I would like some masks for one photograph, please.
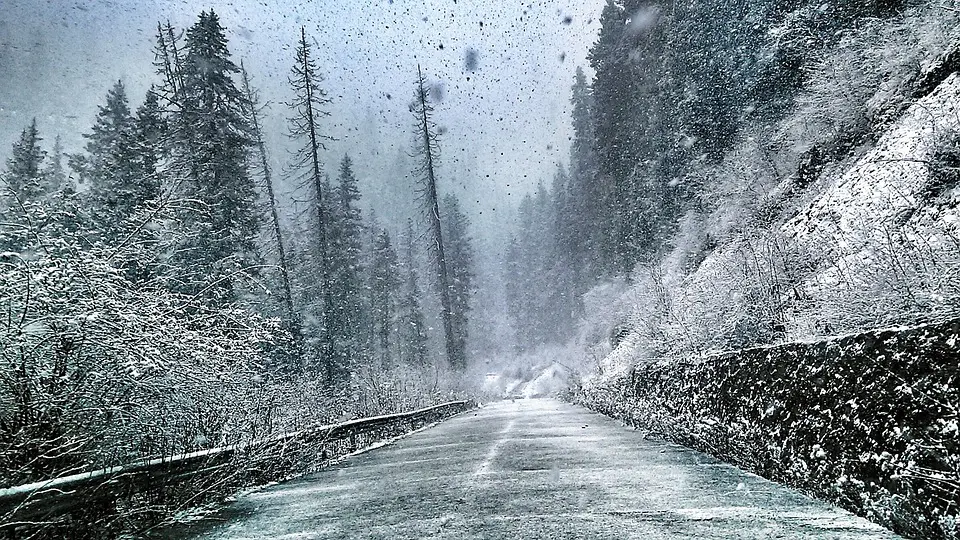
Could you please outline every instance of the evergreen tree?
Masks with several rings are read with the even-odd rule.
[[[55,192],[65,188],[67,181],[67,176],[63,162],[64,154],[62,145],[61,136],[57,134],[54,144],[44,175],[46,179],[46,183],[50,192]]]
[[[125,87],[122,80],[118,80],[108,92],[106,98],[106,103],[98,107],[98,114],[90,133],[83,135],[88,142],[85,147],[89,155],[87,162],[88,170],[81,171],[92,176],[92,181],[99,181],[103,179],[95,176],[107,174],[106,170],[117,165],[113,160],[120,153],[120,148],[129,144],[129,139],[132,123],[132,118]]]
[[[328,382],[344,382],[349,373],[348,366],[338,364],[335,357],[333,329],[334,306],[331,275],[331,255],[328,248],[330,229],[328,212],[334,205],[328,203],[328,193],[323,186],[327,176],[323,173],[319,152],[325,149],[324,142],[332,139],[321,132],[322,118],[330,116],[326,108],[331,102],[320,85],[324,81],[312,56],[312,51],[302,26],[293,68],[287,79],[295,96],[287,105],[293,113],[288,119],[288,133],[291,138],[299,142],[293,164],[294,170],[299,171],[310,194],[313,215],[316,251],[314,258],[318,266],[318,279],[321,302],[318,319],[320,325],[318,338],[321,369]]]
[[[22,202],[39,198],[44,192],[44,176],[42,172],[43,162],[46,156],[40,145],[42,139],[39,134],[35,117],[29,126],[23,130],[18,141],[13,144],[11,156],[7,161],[7,170],[4,178],[9,194]]]
[[[593,94],[582,69],[578,66],[571,91],[573,108],[572,119],[574,135],[570,151],[570,176],[565,193],[555,193],[559,198],[557,230],[560,237],[561,250],[565,253],[574,273],[575,293],[580,295],[592,286],[601,268],[598,259],[602,244],[610,236],[608,220],[604,214],[612,195],[604,190],[607,185],[599,181],[595,148]]]
[[[256,207],[256,186],[247,169],[248,149],[253,143],[244,111],[245,99],[232,78],[240,69],[231,61],[224,30],[213,10],[201,13],[198,21],[186,32],[182,72],[181,110],[175,112],[177,158],[185,175],[182,195],[198,203],[195,209],[182,213],[181,220],[189,234],[179,246],[176,256],[182,288],[212,304],[230,303],[238,298],[239,276],[253,272],[259,262],[255,241],[259,226],[259,216]]]
[[[251,85],[248,73],[241,63],[241,72],[242,88],[245,99],[246,111],[257,153],[258,163],[263,179],[264,188],[267,193],[270,219],[269,220],[271,237],[278,252],[277,265],[279,269],[282,294],[281,300],[283,304],[289,327],[296,318],[294,308],[286,246],[280,223],[278,206],[271,168],[269,164],[264,140],[259,118],[259,99],[256,92]]]
[[[280,300],[283,311],[282,319],[284,328],[290,333],[291,338],[289,342],[277,346],[272,355],[286,375],[297,373],[302,367],[304,350],[302,320],[295,308],[291,280],[291,263],[286,241],[280,223],[278,204],[272,171],[269,162],[260,120],[261,109],[258,93],[251,85],[249,75],[241,62],[241,78],[247,116],[256,150],[255,168],[259,168],[262,181],[262,189],[267,194],[266,204],[269,217],[266,221],[269,237],[276,254],[276,267],[279,273],[273,278],[279,280]]]
[[[84,197],[95,224],[92,239],[101,239],[111,244],[116,244],[127,235],[128,221],[137,210],[156,200],[159,194],[157,138],[150,133],[159,113],[149,94],[146,102],[138,111],[138,117],[131,116],[123,81],[118,81],[108,93],[105,105],[101,106],[91,132],[84,135],[88,142],[85,146],[86,154],[72,157],[71,164],[80,176],[80,181],[87,184],[89,188]]]
[[[395,333],[398,291],[400,286],[398,257],[393,247],[389,233],[386,229],[379,229],[374,239],[370,286],[371,296],[371,310],[372,326],[375,339],[374,344],[374,349],[380,361],[380,368],[385,369],[392,368],[391,341]]]
[[[164,83],[157,89],[157,94],[167,108],[172,111],[178,111],[183,109],[184,69],[184,64],[181,38],[168,20],[164,25],[158,21],[157,25],[156,44],[154,48],[155,59],[154,64],[157,73]]]
[[[408,220],[405,233],[405,244],[403,266],[403,290],[399,296],[398,313],[398,328],[399,360],[413,366],[422,367],[426,365],[428,352],[427,345],[427,338],[424,317],[421,305],[421,293],[416,265],[414,234],[412,221]]]
[[[558,222],[569,218],[561,212],[570,208],[567,184],[569,179],[560,167],[550,191],[541,183],[534,194],[524,195],[518,210],[517,237],[511,237],[504,261],[508,313],[517,324],[517,348],[521,353],[542,344],[561,343],[569,339],[582,308],[580,296],[576,291],[574,270],[570,255],[564,251],[564,242]]]
[[[583,312],[581,296],[588,289],[584,282],[583,269],[586,263],[584,256],[584,247],[585,237],[581,236],[578,228],[570,226],[569,216],[582,210],[575,197],[571,179],[562,166],[558,166],[549,197],[548,227],[551,234],[547,261],[550,266],[547,278],[549,298],[549,304],[546,311],[554,314],[554,341],[562,342],[569,338],[575,328],[575,322]]]
[[[469,234],[469,220],[461,210],[457,198],[448,194],[443,200],[443,222],[444,244],[450,283],[450,294],[453,328],[458,350],[466,351],[468,332],[468,313],[471,307],[471,298],[474,292],[474,255]]]
[[[595,106],[594,129],[598,168],[597,180],[601,185],[603,214],[607,217],[599,222],[601,226],[598,257],[604,274],[628,271],[632,261],[632,253],[629,248],[635,236],[630,228],[635,222],[632,215],[632,201],[628,199],[628,178],[637,163],[634,153],[636,146],[632,137],[632,116],[635,112],[633,74],[625,57],[625,50],[628,13],[613,0],[608,0],[600,17],[601,28],[598,40],[590,50],[589,61],[596,74],[592,89]]]
[[[23,130],[18,141],[14,144],[4,172],[0,173],[4,188],[0,193],[0,214],[9,227],[0,227],[0,252],[18,252],[24,250],[46,249],[46,246],[37,246],[37,235],[41,233],[48,239],[63,239],[65,243],[74,242],[88,227],[85,211],[73,186],[66,178],[59,160],[63,152],[58,143],[54,145],[54,155],[50,163],[44,166],[46,155],[40,144],[41,140],[35,118],[28,127]]]
[[[132,200],[133,205],[141,205],[159,198],[161,187],[159,168],[164,155],[164,145],[167,132],[167,124],[160,105],[160,98],[153,86],[147,92],[143,103],[137,110],[134,119],[134,139],[136,162],[138,167]]]
[[[329,330],[332,352],[338,365],[349,365],[353,363],[352,358],[360,354],[364,344],[363,325],[362,277],[363,273],[362,262],[363,226],[361,214],[357,204],[361,198],[351,159],[346,155],[341,163],[335,195],[330,201],[329,220],[328,269],[330,277],[330,300]]]
[[[534,341],[531,335],[532,326],[528,318],[529,309],[527,299],[530,293],[526,272],[522,269],[523,263],[521,250],[517,237],[511,236],[508,242],[504,260],[505,274],[504,278],[507,302],[507,313],[513,321],[517,332],[516,341],[517,352],[522,353],[532,348]]]

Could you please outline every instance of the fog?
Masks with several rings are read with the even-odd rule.
[[[583,65],[599,25],[597,17],[604,2],[474,2],[426,1],[266,2],[238,0],[213,6],[227,30],[235,62],[242,60],[270,105],[265,120],[273,160],[282,165],[286,110],[281,103],[289,99],[287,81],[299,28],[303,25],[316,46],[318,66],[326,79],[323,85],[334,100],[326,129],[337,141],[327,146],[328,168],[332,169],[346,151],[352,154],[368,200],[379,206],[378,187],[406,169],[402,159],[411,146],[409,104],[418,63],[443,94],[436,119],[442,128],[442,188],[456,193],[477,223],[498,221],[497,212],[541,181],[549,181],[556,163],[568,161],[570,138],[570,90],[576,65]],[[6,157],[18,132],[36,115],[43,135],[51,145],[55,134],[62,134],[67,152],[77,151],[108,89],[118,79],[124,80],[132,103],[138,104],[150,84],[158,81],[152,63],[157,21],[170,21],[176,28],[187,28],[210,2],[119,0],[114,1],[6,0],[0,10],[0,157]]]

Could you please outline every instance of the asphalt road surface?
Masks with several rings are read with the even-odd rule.
[[[520,399],[491,404],[301,479],[277,485],[243,496],[186,538],[223,539],[621,539],[884,539],[899,537],[867,521],[689,449],[643,438],[642,434],[609,418],[551,399]]]

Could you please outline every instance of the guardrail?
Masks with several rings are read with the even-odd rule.
[[[471,401],[454,401],[414,411],[353,420],[336,424],[322,425],[257,441],[102,469],[28,484],[0,489],[0,532],[16,533],[70,522],[74,526],[89,521],[91,513],[116,515],[140,502],[155,506],[157,497],[167,505],[182,509],[210,499],[213,493],[222,496],[247,486],[281,479],[300,472],[305,472],[362,447],[449,417],[473,408]]]

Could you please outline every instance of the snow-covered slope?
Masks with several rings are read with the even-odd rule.
[[[739,231],[709,253],[691,274],[681,270],[675,252],[656,265],[634,271],[634,285],[622,295],[634,308],[625,323],[631,330],[600,363],[602,377],[618,376],[636,364],[663,355],[686,359],[703,354],[769,343],[815,340],[825,336],[904,324],[917,324],[955,315],[951,310],[960,302],[960,288],[953,285],[954,268],[960,268],[960,188],[951,187],[931,197],[931,156],[960,131],[960,73],[950,75],[875,135],[876,144],[859,156],[828,164],[805,192],[780,201],[784,213],[770,225],[751,224],[750,218],[741,214]]]
[[[920,194],[929,181],[929,161],[934,150],[947,136],[960,130],[960,75],[955,73],[938,86],[936,90],[913,105],[879,140],[877,145],[844,174],[836,179],[807,207],[781,227],[781,232],[796,239],[811,249],[828,250],[832,255],[824,273],[831,275],[870,263],[877,248],[889,243],[891,232],[904,227],[910,232],[938,237],[938,226],[954,226],[957,214],[939,206],[938,217],[932,220],[924,207]]]

